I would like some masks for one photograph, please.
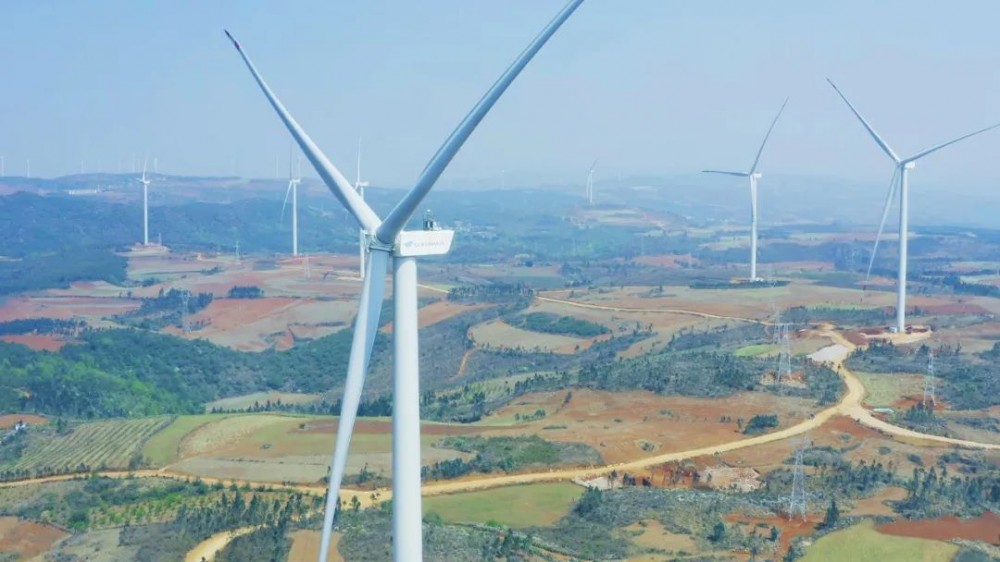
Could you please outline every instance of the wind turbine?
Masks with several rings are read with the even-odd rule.
[[[1000,123],[969,133],[949,141],[929,147],[905,158],[900,158],[897,154],[873,128],[832,81],[827,79],[829,83],[858,119],[878,145],[895,164],[894,180],[890,182],[890,189],[883,213],[883,225],[888,212],[895,185],[895,177],[899,178],[900,205],[899,228],[899,264],[898,269],[896,330],[903,333],[906,327],[905,316],[907,271],[908,263],[908,179],[909,171],[915,167],[917,160],[955,143],[995,128],[1000,127]]]
[[[136,180],[143,184],[143,246],[149,246],[148,227],[148,187],[151,181],[146,179],[146,161],[144,161],[141,178]]]
[[[757,275],[758,215],[757,190],[758,180],[763,176],[757,171],[762,152],[769,137],[788,101],[787,97],[771,124],[762,142],[749,172],[741,172],[710,170],[703,170],[703,173],[721,174],[747,178],[749,182],[751,201],[751,232],[750,241],[751,267],[749,281],[755,282],[760,280]]]
[[[366,234],[365,230],[362,226],[359,230],[359,279],[365,280],[366,259],[368,250],[366,240]],[[366,181],[362,181],[361,176],[361,155],[362,139],[359,135],[358,143],[356,177],[355,188],[362,201],[364,201],[365,190],[370,184]]]
[[[332,460],[319,557],[320,562],[327,560],[334,515],[339,503],[339,492],[346,466],[347,454],[384,297],[385,281],[389,258],[393,258],[394,323],[393,336],[393,455],[392,468],[393,490],[393,560],[420,562],[422,558],[422,538],[418,340],[416,256],[443,255],[449,251],[454,232],[445,230],[403,231],[404,227],[450,162],[476,127],[526,65],[584,0],[571,0],[515,60],[470,111],[426,165],[414,186],[382,221],[289,113],[260,75],[237,41],[226,32],[269,102],[327,186],[365,230],[369,257],[356,318],[334,454]]]
[[[288,201],[289,193],[292,195],[292,255],[296,257],[299,255],[298,248],[297,188],[301,181],[301,162],[295,162],[293,155],[293,151],[290,150],[289,169],[289,182],[282,208],[282,219]],[[298,164],[296,171],[294,164]]]
[[[593,184],[594,174],[598,161],[599,160],[595,159],[588,171],[586,186],[586,196],[588,200],[588,204],[592,206],[593,204]]]

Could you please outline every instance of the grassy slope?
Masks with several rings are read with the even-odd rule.
[[[808,548],[806,556],[802,558],[802,562],[818,562],[852,560],[876,560],[882,562],[946,562],[951,560],[959,550],[957,546],[939,541],[883,535],[875,530],[873,521],[866,521],[846,529],[832,533],[819,539],[814,545]]]
[[[424,498],[424,511],[440,514],[444,520],[450,522],[470,522],[483,523],[491,521],[514,527],[525,527],[550,525],[566,514],[574,501],[582,495],[584,489],[571,483],[554,483],[507,487],[486,491],[465,493]]]

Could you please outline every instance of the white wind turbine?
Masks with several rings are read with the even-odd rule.
[[[721,174],[748,178],[749,182],[751,201],[751,236],[750,240],[751,268],[749,280],[753,282],[760,280],[757,275],[757,269],[758,217],[757,188],[758,180],[763,176],[757,170],[762,152],[772,131],[789,100],[786,98],[771,124],[762,142],[749,172],[739,172],[712,170],[703,170],[703,173]]]
[[[137,179],[143,186],[143,246],[149,246],[148,225],[148,187],[151,181],[146,179],[146,161],[144,161],[141,178]]]
[[[366,241],[366,233],[362,226],[359,230],[359,256],[360,260],[359,271],[359,279],[365,280],[366,259],[368,251]],[[355,187],[362,201],[364,202],[365,190],[370,184],[366,181],[362,181],[361,176],[361,152],[362,140],[359,135],[358,143],[356,177]]]
[[[588,200],[588,204],[592,206],[593,204],[593,185],[594,175],[596,167],[598,161],[596,158],[588,170],[588,175],[586,185],[586,196]]]
[[[900,158],[873,128],[832,81],[827,79],[833,88],[854,114],[879,146],[895,163],[895,171],[883,212],[882,222],[875,243],[876,249],[888,213],[895,186],[895,181],[898,176],[900,188],[899,247],[899,260],[897,286],[897,309],[895,329],[899,332],[904,332],[906,327],[905,309],[908,256],[908,172],[915,167],[916,161],[947,146],[995,128],[1000,127],[1000,123],[969,133],[949,141],[929,147],[905,158]],[[874,249],[872,259],[874,261]]]
[[[365,230],[369,257],[356,318],[334,454],[332,460],[319,557],[320,562],[326,562],[335,511],[339,503],[339,492],[346,466],[347,454],[384,297],[385,277],[390,256],[394,261],[393,282],[394,325],[393,334],[393,455],[392,468],[393,490],[393,561],[422,561],[421,480],[416,256],[445,254],[449,250],[454,232],[445,230],[403,231],[407,222],[469,136],[517,76],[546,42],[584,0],[571,0],[515,60],[465,117],[427,164],[414,186],[381,221],[339,170],[332,164],[269,88],[239,44],[227,33],[264,94],[327,186]]]
[[[298,223],[297,200],[297,190],[298,186],[301,182],[301,163],[299,159],[293,158],[293,154],[290,150],[289,169],[289,182],[282,208],[282,221],[290,193],[292,200],[292,209],[291,213],[292,219],[292,254],[295,258],[299,255],[298,248]]]

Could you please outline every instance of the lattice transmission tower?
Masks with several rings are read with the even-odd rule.
[[[188,317],[190,292],[187,290],[182,290],[181,295],[180,317],[182,330],[185,334],[191,331]]]
[[[795,449],[795,461],[793,469],[793,477],[791,494],[788,501],[788,517],[791,521],[798,513],[805,522],[807,511],[807,501],[805,487],[805,478],[803,464],[804,451],[808,445],[808,441],[804,440],[802,444]]]
[[[936,406],[936,384],[934,362],[934,356],[933,351],[929,351],[927,370],[924,380],[923,400],[922,401],[924,407],[932,407]]]
[[[780,348],[778,359],[778,364],[776,376],[776,384],[780,384],[783,378],[790,378],[791,372],[791,347],[789,329],[789,325],[783,322],[778,329],[778,341]]]

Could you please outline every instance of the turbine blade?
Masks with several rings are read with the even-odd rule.
[[[589,171],[592,172],[595,170],[597,165],[599,161],[599,159],[595,159],[591,166],[590,165]]]
[[[868,132],[884,152],[898,164],[901,160],[892,149],[872,127],[868,122],[857,110],[833,82],[828,77],[827,80],[837,93],[861,122]]]
[[[732,176],[743,177],[747,177],[750,175],[749,173],[741,172],[724,171],[716,170],[702,170],[702,173],[707,173],[728,175]]]
[[[485,94],[447,139],[426,166],[416,184],[392,210],[377,230],[376,237],[383,243],[391,244],[456,154],[483,118],[523,69],[548,40],[581,4],[584,0],[571,0],[516,59]]]
[[[352,189],[349,182],[318,147],[311,138],[291,115],[266,83],[240,45],[227,30],[226,34],[232,42],[262,91],[299,146],[330,190],[364,228],[369,229],[376,228],[380,223],[376,214]]]
[[[292,188],[294,184],[294,180],[290,180],[286,193],[283,204],[281,212],[281,220],[283,223],[284,215],[289,196]]]
[[[763,150],[769,138],[769,137],[788,102],[789,98],[786,98],[772,122],[761,144],[749,173],[751,174],[755,173]]]
[[[999,127],[1000,127],[1000,123],[990,126],[962,136],[944,143],[939,144],[923,150],[903,161],[904,163],[913,162],[923,157],[955,143]]]
[[[385,289],[385,279],[389,254],[384,251],[372,251],[367,264],[368,269],[363,287],[355,324],[347,375],[341,407],[334,453],[331,462],[331,468],[321,541],[320,562],[326,562],[334,516],[339,502],[339,494],[345,471],[350,442],[359,406],[366,374],[379,321]]]
[[[876,256],[880,241],[882,235],[887,221],[895,191],[896,183],[899,176],[899,168],[898,165],[895,169],[891,179],[889,188],[883,209],[881,220],[871,254],[863,288],[866,289],[869,282],[871,273]]]

